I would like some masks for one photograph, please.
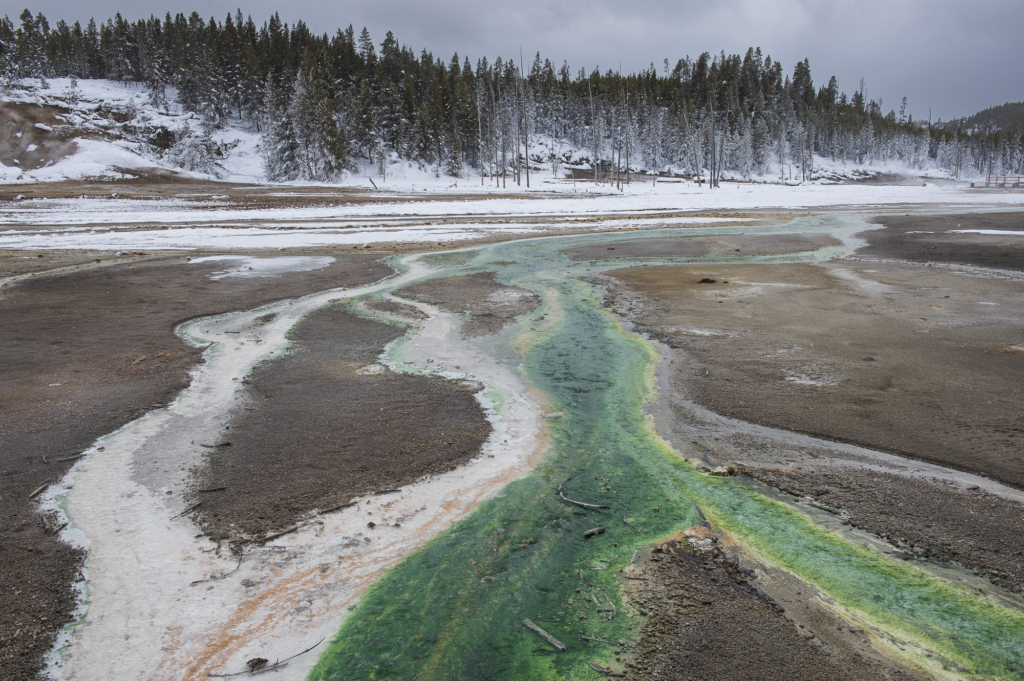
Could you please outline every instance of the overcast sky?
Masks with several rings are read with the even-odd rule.
[[[318,34],[353,24],[357,32],[366,25],[378,47],[388,29],[403,44],[449,59],[455,51],[472,59],[518,56],[520,44],[528,60],[538,51],[558,66],[566,59],[574,74],[582,67],[633,71],[689,55],[694,58],[703,52],[744,53],[749,46],[759,46],[791,74],[796,61],[809,58],[816,87],[823,85],[835,74],[842,89],[852,94],[863,75],[869,99],[883,98],[884,109],[898,108],[901,97],[909,97],[909,110],[917,117],[949,118],[965,115],[996,104],[1024,100],[1024,0],[718,0],[591,0],[587,1],[525,0],[498,4],[473,0],[365,0],[361,2],[296,0],[286,3],[250,0],[240,8],[260,25],[275,10],[289,23],[301,18]],[[201,0],[189,3],[173,0],[93,1],[46,0],[29,5],[32,12],[42,11],[51,22],[107,18],[119,10],[128,19],[194,10],[221,20],[238,6],[238,0]]]

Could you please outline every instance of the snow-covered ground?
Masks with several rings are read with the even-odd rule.
[[[380,193],[381,202],[328,206],[249,209],[216,197],[203,200],[165,199],[143,200],[93,198],[13,201],[0,204],[0,248],[15,249],[279,249],[316,246],[463,241],[493,234],[532,235],[585,228],[605,230],[687,225],[730,219],[700,215],[719,211],[810,210],[835,207],[884,210],[907,206],[943,208],[1019,208],[1024,202],[1024,192],[986,192],[950,185],[813,185],[725,184],[715,191],[688,183],[633,184],[621,192],[573,191],[571,183],[550,184],[556,191],[525,198],[518,193],[505,199],[495,193],[472,200],[455,200],[441,195],[430,201],[403,201],[393,194]]]

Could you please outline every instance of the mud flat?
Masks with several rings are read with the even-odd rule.
[[[786,617],[784,607],[752,586],[754,572],[742,567],[718,548],[713,534],[696,532],[693,539],[669,542],[658,548],[629,581],[627,591],[630,602],[646,614],[635,645],[622,646],[622,656],[629,659],[630,678],[691,679],[713,679],[816,680],[828,678],[875,680],[925,678],[896,667],[864,643],[863,631],[845,624],[820,607],[816,608],[820,635]]]
[[[758,423],[851,442],[993,478],[1008,485],[1024,489],[1024,429],[1019,418],[1024,408],[1024,352],[1017,349],[1024,332],[1024,313],[1019,304],[1024,281],[977,276],[918,265],[830,262],[821,264],[652,267],[618,271],[610,275],[639,296],[632,314],[638,325],[684,355],[674,365],[677,378],[690,398],[718,413]],[[629,313],[629,302],[623,298],[624,312]]]
[[[517,316],[531,311],[539,305],[540,299],[537,295],[522,288],[504,285],[495,281],[492,273],[478,273],[464,276],[432,279],[399,289],[395,295],[435,305],[448,312],[463,314],[466,318],[461,327],[461,333],[464,339],[497,333]]]
[[[326,267],[282,276],[237,276],[217,278],[233,261],[186,262],[182,257],[111,263],[49,254],[44,258],[26,258],[32,266],[43,260],[57,271],[36,273],[36,268],[4,267],[9,275],[32,274],[0,289],[0,341],[4,348],[4,368],[0,375],[0,522],[5,551],[0,552],[0,662],[9,678],[29,678],[38,670],[57,630],[70,619],[75,600],[71,584],[77,577],[82,554],[55,536],[60,523],[35,513],[38,499],[28,496],[44,484],[58,480],[78,460],[74,458],[96,440],[155,407],[167,403],[189,383],[189,372],[200,360],[200,350],[183,343],[173,330],[188,318],[248,307],[327,288],[364,284],[385,277],[394,270],[378,261],[380,254],[331,256]]]
[[[904,260],[918,262],[947,263],[990,268],[1024,271],[1024,234],[1024,212],[995,212],[991,213],[945,214],[918,214],[896,215],[875,218],[874,222],[886,227],[862,234],[868,245],[856,252],[859,257]],[[970,230],[982,230],[995,233],[978,233]],[[1018,232],[1018,234],[1001,234],[997,232]]]
[[[599,244],[567,248],[563,252],[574,260],[605,260],[613,258],[654,258],[711,256],[730,257],[747,254],[769,255],[815,251],[822,248],[840,246],[842,242],[827,234],[797,234],[757,235],[744,234],[666,239],[647,239],[606,245]]]
[[[773,496],[862,545],[917,564],[1018,609],[1024,588],[1024,544],[1017,529],[1024,520],[1024,434],[1018,420],[1024,409],[1024,351],[1018,346],[1024,327],[1019,301],[1024,284],[1018,277],[980,269],[931,267],[912,263],[830,261],[813,264],[696,265],[636,268],[611,272],[606,304],[663,347],[659,402],[653,410],[659,429],[680,452],[689,452],[711,465],[735,465],[741,484]],[[710,662],[683,653],[700,646],[714,650],[688,623],[702,610],[698,602],[690,610],[673,604],[652,621],[638,645],[638,665],[671,678],[727,678],[731,672],[701,668]],[[801,587],[740,577],[774,599],[809,637],[824,641],[835,627],[810,616]],[[654,581],[640,584],[647,598],[670,598],[675,583],[699,584],[691,555],[666,556]],[[736,603],[735,586],[705,585],[714,593],[704,610],[714,613],[720,600]],[[800,654],[794,652],[794,668],[779,678],[801,678]],[[862,678],[892,678],[892,669],[875,669]],[[672,631],[687,645],[663,646]],[[865,670],[849,669],[839,675],[858,679]],[[751,600],[743,612],[755,612],[758,606]],[[723,568],[711,561],[711,575]]]
[[[484,412],[473,396],[480,385],[394,372],[375,361],[389,343],[406,334],[406,328],[359,317],[334,305],[314,311],[288,333],[293,346],[290,354],[257,366],[247,384],[245,406],[237,412],[222,437],[232,445],[209,449],[205,464],[197,469],[189,503],[202,503],[193,516],[211,538],[244,543],[293,526],[312,511],[346,505],[355,498],[379,494],[383,504],[400,488],[423,477],[447,472],[477,456],[492,430]]]

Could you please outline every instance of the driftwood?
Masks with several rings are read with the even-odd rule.
[[[537,633],[547,640],[559,650],[565,652],[567,649],[562,643],[535,624],[529,619],[525,619],[523,622],[524,625]]]
[[[47,481],[34,490],[28,497],[28,499],[32,499],[46,489],[50,485],[52,481]]]
[[[175,519],[179,517],[183,516],[188,513],[200,506],[203,502],[199,502],[187,508],[180,513],[172,517],[171,519]]]
[[[222,487],[210,488],[197,490],[198,493],[206,493],[217,492],[222,491],[228,488],[224,486]]]
[[[622,672],[615,672],[609,669],[603,667],[595,663],[588,663],[591,668],[600,673],[606,676],[613,677],[621,677],[625,678],[626,674]]]
[[[607,529],[603,527],[596,527],[583,533],[583,537],[589,537],[598,535],[603,534]]]
[[[294,532],[300,529],[316,524],[323,524],[322,519],[313,521],[297,525],[283,531],[266,536],[261,541],[266,542]]]
[[[639,533],[641,533],[641,530],[633,525],[627,520],[627,516],[623,516],[622,520],[627,527],[631,528],[634,532]]]
[[[563,481],[558,488],[558,492],[561,499],[566,502],[586,508],[597,509],[609,509],[612,507],[605,505],[597,505],[568,499],[563,492],[563,488],[565,483],[572,479],[572,476]]]
[[[66,457],[59,458],[54,460],[53,463],[68,461],[77,459],[82,457],[86,455],[86,452],[80,452],[80,453]]]
[[[322,515],[330,513],[346,508],[356,505],[356,502],[350,502],[335,506],[319,512],[321,516]]]
[[[255,668],[250,667],[250,669],[240,672],[226,674],[208,673],[206,677],[213,678],[224,678],[241,676],[246,675],[254,675],[282,668],[288,662],[316,648],[327,639],[323,638],[312,646],[296,654],[282,660],[276,662],[272,665],[262,666]]]
[[[210,578],[206,579],[197,580],[190,583],[190,587],[198,584],[222,580],[239,570],[244,554],[244,550],[240,550],[238,556],[238,562],[233,570],[218,576],[211,576]],[[218,543],[218,555],[219,553],[219,541]]]

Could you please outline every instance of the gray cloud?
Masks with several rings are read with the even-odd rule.
[[[343,2],[300,0],[283,5],[267,0],[252,0],[241,9],[260,24],[275,10],[288,22],[302,19],[315,31],[332,33],[340,26],[368,27],[377,44],[390,29],[402,43],[449,59],[454,52],[471,58],[518,57],[520,45],[529,62],[537,51],[557,65],[567,60],[574,73],[581,67],[633,71],[705,52],[741,52],[756,45],[790,71],[797,60],[809,58],[817,86],[836,74],[842,88],[852,94],[863,75],[870,98],[883,97],[885,109],[898,108],[900,99],[907,95],[915,117],[927,117],[930,104],[934,117],[951,118],[1000,103],[1024,99],[1024,42],[1019,35],[1024,23],[1024,4],[1018,0],[986,0],[974,3],[946,0],[866,0],[834,2],[825,0],[728,0],[716,3],[691,0],[592,0],[588,2],[533,0],[497,4],[466,0]],[[51,21],[108,17],[118,10],[129,19],[180,11],[221,18],[237,6],[221,0],[171,6],[160,0],[138,0],[127,5],[111,0],[83,3],[66,0],[46,0],[32,4],[32,11],[43,11]]]

